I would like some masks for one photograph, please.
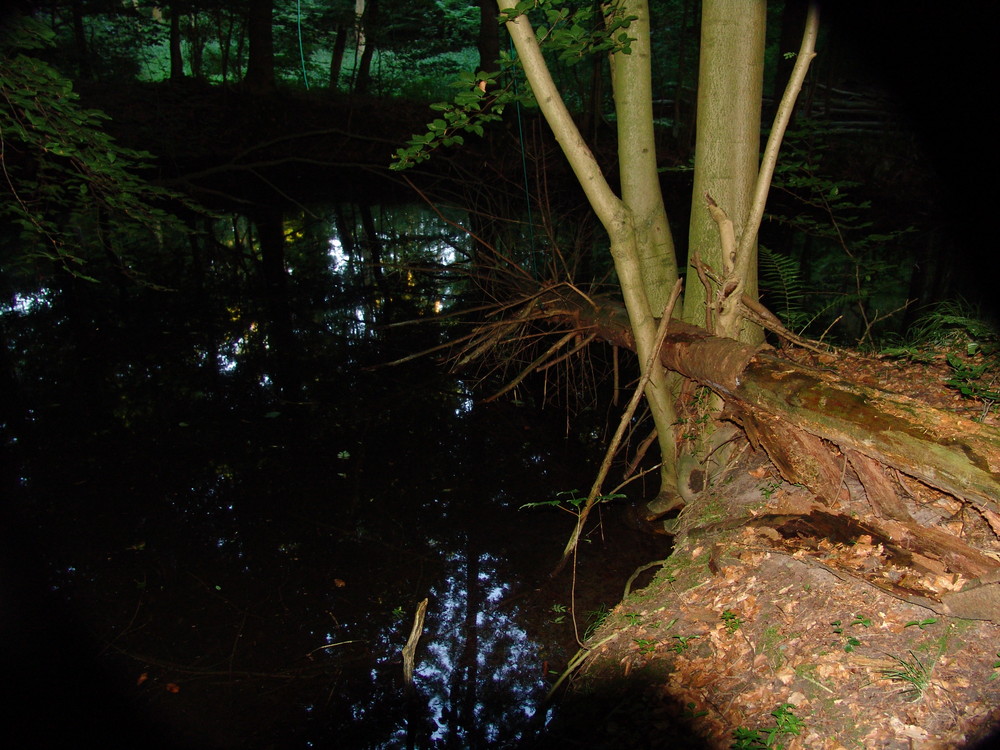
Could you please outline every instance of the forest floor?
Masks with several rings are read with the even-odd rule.
[[[782,524],[781,518],[817,505],[803,488],[783,483],[766,458],[747,448],[741,460],[713,485],[691,518],[682,512],[676,547],[651,584],[622,600],[587,644],[590,652],[576,669],[551,728],[553,742],[573,746],[628,748],[940,748],[975,747],[1000,726],[1000,625],[993,621],[963,619],[941,614],[865,580],[869,572],[894,566],[878,538],[824,525],[822,512]],[[944,385],[954,369],[941,357],[922,363],[860,358],[837,363],[844,376],[983,419],[983,407]],[[942,525],[975,529],[976,547],[1000,561],[996,529],[952,497],[907,486],[912,504]],[[959,575],[910,563],[893,579],[922,590],[958,590],[965,582]],[[713,521],[742,515],[751,519],[738,527]]]

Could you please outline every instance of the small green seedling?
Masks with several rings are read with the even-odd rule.
[[[550,609],[556,616],[549,621],[553,624],[561,624],[565,619],[567,611],[568,611],[566,605],[557,604],[553,604]]]
[[[793,711],[794,705],[785,703],[778,706],[771,714],[775,718],[776,726],[774,730],[769,730],[769,735],[772,739],[776,734],[782,734],[799,735],[804,726],[802,719],[794,715]]]
[[[639,651],[644,654],[651,653],[656,650],[657,641],[650,639],[634,639],[634,642],[639,645]]]
[[[863,616],[859,615],[855,615],[853,620],[850,624],[854,626],[860,625],[866,628],[870,627],[871,623],[870,618]]]
[[[793,706],[789,704],[780,704],[771,714],[775,721],[775,726],[764,730],[754,730],[741,727],[734,731],[734,741],[731,746],[732,750],[769,750],[782,747],[779,739],[780,735],[799,735],[804,727],[802,720],[793,714]]]
[[[683,713],[683,716],[688,719],[693,719],[702,717],[708,715],[708,710],[697,710],[697,705],[693,702],[688,702],[685,706]]]
[[[759,489],[762,495],[766,500],[770,500],[774,494],[781,485],[781,481],[773,481],[759,487]]]
[[[743,623],[742,619],[734,612],[730,610],[725,610],[721,615],[726,630],[731,634],[736,632]]]
[[[734,740],[731,746],[731,750],[759,750],[768,747],[758,731],[739,726],[734,732]]]
[[[624,616],[628,622],[629,626],[634,626],[639,624],[641,620],[641,615],[637,613],[625,613]]]
[[[908,622],[903,626],[906,628],[913,626],[918,626],[920,630],[924,630],[928,625],[933,624],[937,622],[936,618],[931,617],[921,620],[913,620]]]
[[[671,637],[678,641],[669,648],[679,654],[683,653],[688,647],[689,641],[700,637],[696,635],[688,636],[675,635]]]
[[[599,607],[588,613],[587,621],[588,623],[583,640],[587,640],[604,624],[611,612],[603,602]]]
[[[857,638],[852,636],[847,636],[844,647],[844,651],[848,653],[852,652],[857,647],[861,645],[861,641]],[[831,622],[834,634],[843,635],[844,631],[841,620]],[[850,625],[864,624],[863,620],[867,618],[856,618],[854,622]]]
[[[996,671],[1000,669],[1000,659],[992,665],[994,672],[990,675],[989,680],[994,680],[1000,677],[1000,672]],[[996,655],[1000,658],[1000,651],[998,651]]]

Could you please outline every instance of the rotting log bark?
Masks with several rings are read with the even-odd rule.
[[[892,483],[885,473],[884,467],[878,462],[856,451],[847,451],[847,458],[860,480],[870,503],[876,515],[880,518],[909,523],[913,520],[905,505],[899,498]]]
[[[840,448],[846,460],[857,453],[855,468],[865,488],[876,515],[905,521],[905,509],[885,497],[886,484],[880,484],[861,456],[892,467],[946,493],[968,501],[980,508],[1000,514],[1000,434],[997,430],[929,406],[911,398],[838,379],[836,375],[782,359],[769,350],[711,336],[703,329],[673,321],[660,354],[666,367],[707,386],[723,397],[731,408],[752,418],[759,438],[764,420],[776,420],[795,429],[786,431],[777,424],[765,430],[764,446],[781,470],[783,462],[795,475],[788,479],[801,482],[830,502],[837,497],[829,453],[818,449],[815,438],[826,440]],[[623,307],[613,301],[599,300],[595,308],[580,298],[566,298],[553,291],[544,296],[544,306],[554,319],[564,318],[578,328],[589,327],[603,339],[634,351],[634,344]]]
[[[724,396],[779,417],[807,432],[830,441],[846,451],[854,451],[919,479],[931,486],[995,512],[1000,510],[1000,437],[997,430],[929,406],[909,397],[841,380],[832,374],[795,364],[766,352],[760,352],[742,372],[738,389]]]
[[[763,448],[772,462],[786,480],[793,484],[801,484],[807,487],[828,506],[836,506],[840,497],[844,476],[843,458],[839,461],[828,449],[821,438],[796,427],[779,417],[760,411],[744,407],[738,418],[753,446]]]

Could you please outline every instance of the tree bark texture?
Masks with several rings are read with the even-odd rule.
[[[766,12],[766,0],[707,0],[702,4],[701,51],[699,64],[694,185],[689,230],[689,279],[697,278],[693,263],[696,255],[722,274],[736,264],[737,258],[723,258],[717,223],[709,213],[705,195],[709,194],[733,223],[737,247],[749,216],[757,174],[760,149],[760,123]],[[701,324],[706,306],[706,290],[700,285],[691,283],[685,289],[684,320]],[[749,248],[752,257],[743,260],[747,270],[742,292],[756,299],[756,244]],[[748,341],[762,341],[761,329],[736,319],[734,325],[742,325],[742,331],[722,331],[722,335],[739,336]]]

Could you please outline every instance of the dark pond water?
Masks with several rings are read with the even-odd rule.
[[[336,206],[281,216],[285,274],[261,279],[260,247],[250,224],[236,216],[216,223],[193,252],[177,249],[151,265],[175,282],[168,292],[145,287],[40,282],[11,290],[1,318],[7,351],[3,429],[5,459],[0,627],[5,705],[17,708],[9,733],[23,747],[75,746],[81,739],[115,747],[249,748],[518,747],[541,741],[552,710],[541,705],[550,684],[576,649],[569,615],[571,577],[547,578],[572,527],[573,516],[555,509],[519,509],[574,489],[585,495],[598,460],[603,419],[570,421],[561,409],[537,410],[527,392],[501,404],[478,404],[471,385],[429,357],[388,368],[376,365],[441,343],[465,329],[445,316],[466,293],[452,278],[412,271],[461,261],[463,237],[434,215],[413,207],[386,208],[374,213],[377,247],[352,240],[364,223],[354,207]],[[581,635],[602,609],[614,606],[634,568],[667,553],[665,542],[630,529],[622,509],[609,507],[589,530],[576,575],[576,609]],[[418,603],[429,599],[411,696],[404,693],[401,655]]]

